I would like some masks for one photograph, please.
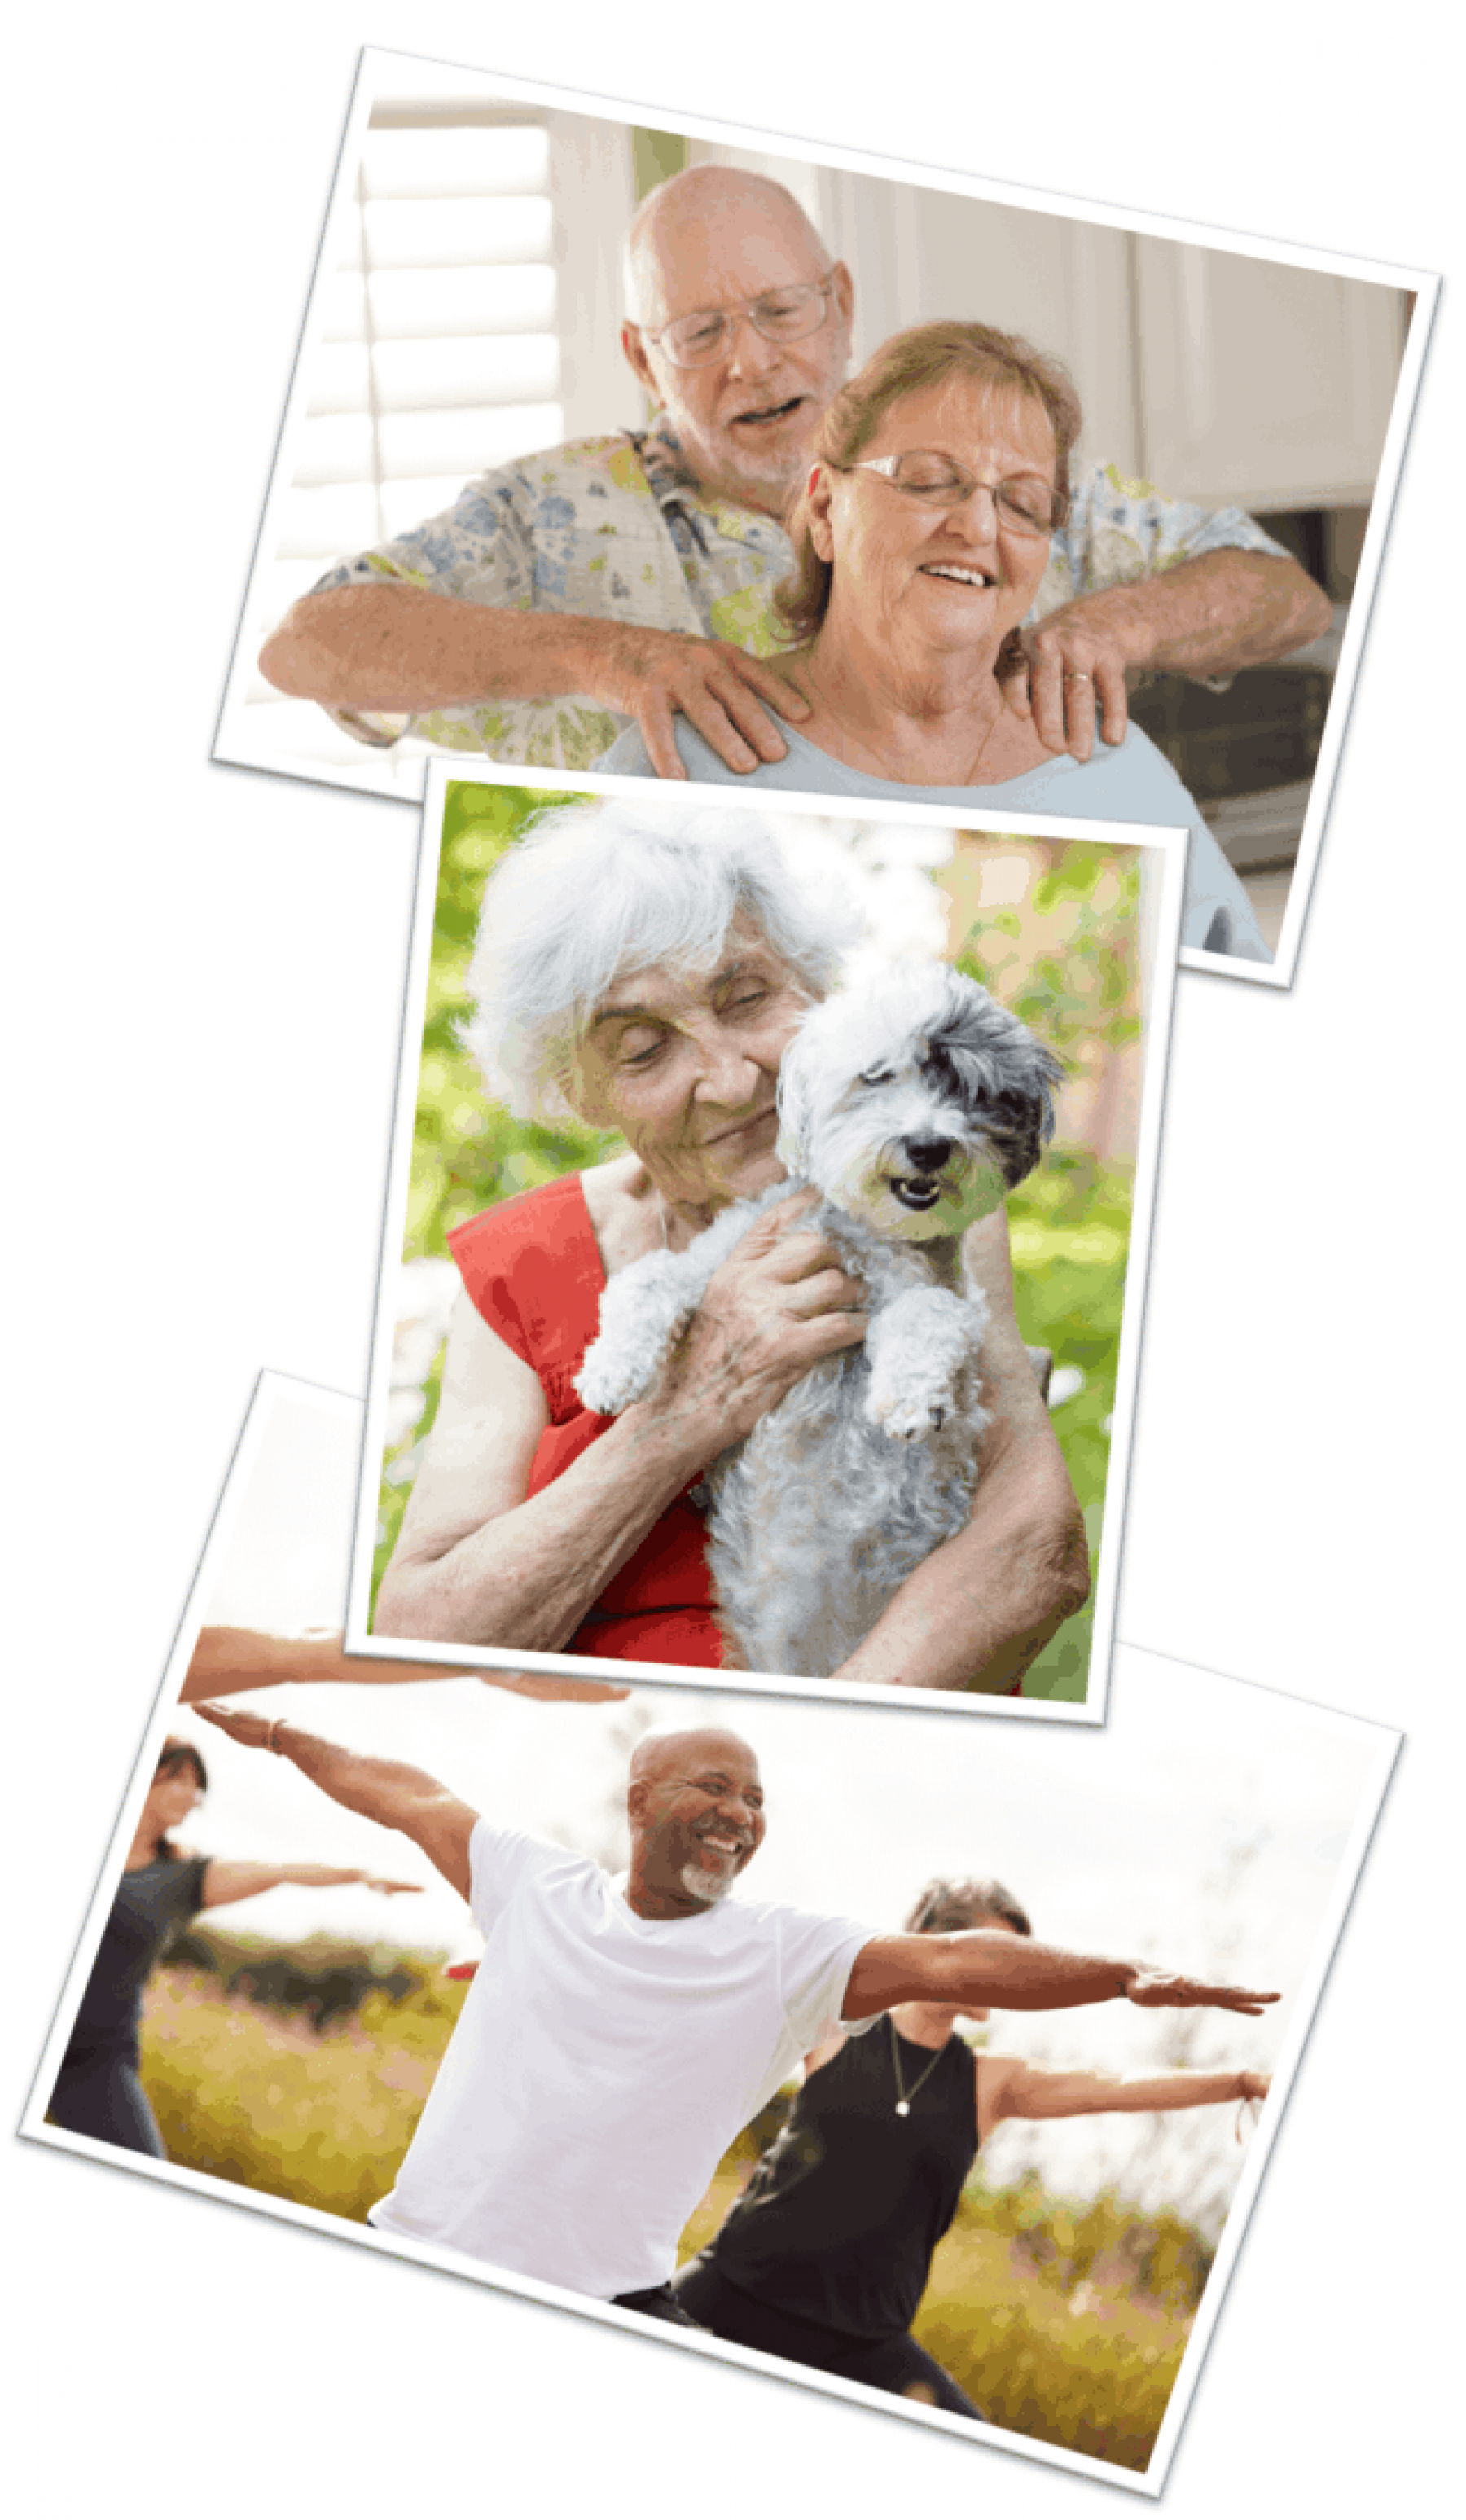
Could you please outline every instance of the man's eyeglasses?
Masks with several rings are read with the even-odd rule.
[[[1023,476],[994,484],[982,484],[966,467],[948,455],[911,449],[895,456],[858,461],[848,465],[832,465],[829,469],[849,472],[866,470],[876,472],[905,494],[933,508],[951,508],[962,504],[980,487],[988,489],[1000,518],[1017,532],[1047,536],[1065,522],[1071,507],[1066,495],[1039,479]]]
[[[683,369],[711,365],[726,355],[735,319],[744,317],[763,338],[779,344],[811,337],[823,326],[834,282],[833,272],[822,282],[799,284],[725,308],[700,311],[677,319],[656,333],[644,330],[644,338],[658,343],[672,362]]]

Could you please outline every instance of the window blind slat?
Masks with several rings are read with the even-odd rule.
[[[426,130],[372,130],[367,133],[362,163],[362,191],[368,200],[415,200],[549,193],[549,135],[542,127],[478,127]]]
[[[560,405],[547,402],[507,408],[478,406],[455,411],[381,415],[378,426],[382,482],[429,474],[456,474],[459,484],[510,457],[554,444],[563,428]]]
[[[553,212],[549,198],[543,195],[483,200],[378,201],[363,204],[361,231],[372,269],[436,268],[548,261],[553,251]]]
[[[554,329],[556,297],[555,272],[548,266],[504,266],[493,269],[417,270],[373,274],[368,284],[374,330],[379,340]]]
[[[548,403],[556,397],[559,382],[559,349],[553,333],[502,335],[487,341],[465,339],[378,342],[371,356],[378,406],[382,411],[411,412],[513,403]]]
[[[309,418],[302,428],[295,451],[292,487],[312,487],[335,483],[372,482],[377,466],[373,418],[368,410]]]
[[[280,536],[276,552],[280,561],[314,560],[318,576],[329,562],[374,545],[378,538],[378,496],[371,483],[348,483],[290,488],[282,502]]]
[[[311,365],[308,411],[312,417],[364,410],[370,400],[372,380],[369,353],[364,342],[321,344]]]

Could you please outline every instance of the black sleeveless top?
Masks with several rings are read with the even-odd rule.
[[[931,2255],[950,2227],[978,2147],[973,2051],[955,2035],[938,2052],[899,2037],[885,2015],[866,2034],[852,2039],[805,2083],[788,2120],[706,2253],[706,2262],[736,2288],[792,2316],[849,2335],[874,2339],[909,2329],[927,2282]],[[893,2036],[911,2114],[899,2116]]]

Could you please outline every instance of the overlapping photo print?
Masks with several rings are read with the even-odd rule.
[[[899,822],[619,781],[461,780],[434,764],[424,818],[349,1622],[351,1649],[540,1670],[636,1671],[868,1700],[940,1690],[966,1707],[1100,1719],[1108,1671],[1185,834],[1105,825],[978,828],[927,807]]]
[[[971,1727],[926,1710],[842,1710],[649,1686],[456,1675],[343,1656],[338,1622],[362,1412],[354,1402],[264,1376],[140,1754],[22,2131],[49,2147],[351,2240],[384,2261],[363,2279],[394,2287],[393,2256],[647,2335],[724,2364],[731,2413],[759,2371],[970,2443],[1159,2493],[1385,1789],[1398,1739],[1385,1729],[1123,1648],[1124,1684],[1103,1733]]]

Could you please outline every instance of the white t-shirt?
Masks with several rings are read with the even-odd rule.
[[[678,2240],[727,2146],[787,2078],[799,2058],[836,2026],[853,1960],[876,1930],[856,1920],[728,1899],[695,1915],[667,1921],[638,1917],[617,1885],[593,1862],[522,1833],[498,1830],[479,1819],[470,1837],[470,1910],[488,1945],[395,2187],[370,2214],[374,2226],[466,2254],[495,2267],[600,2299],[662,2284],[675,2269]]]

